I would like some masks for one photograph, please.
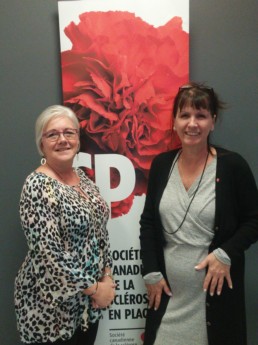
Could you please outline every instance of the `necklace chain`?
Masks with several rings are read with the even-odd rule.
[[[207,164],[209,155],[209,151],[208,151],[205,162],[200,179],[197,186],[189,203],[187,209],[183,218],[180,224],[176,230],[172,232],[168,232],[163,226],[163,230],[168,234],[174,234],[179,231],[183,224],[189,211],[191,205],[199,189]],[[178,155],[174,161],[169,174],[168,176],[167,183],[168,183],[174,168],[182,152],[182,150]]]

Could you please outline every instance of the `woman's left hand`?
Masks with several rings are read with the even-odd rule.
[[[197,271],[203,269],[208,268],[206,276],[204,280],[204,282],[203,287],[204,291],[208,291],[208,288],[211,296],[213,296],[216,291],[219,296],[221,293],[225,278],[227,282],[229,287],[229,288],[233,289],[230,273],[230,265],[223,264],[222,262],[217,259],[213,253],[210,253],[203,261],[198,264],[195,268]]]

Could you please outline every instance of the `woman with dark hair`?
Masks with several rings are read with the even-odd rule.
[[[146,322],[144,345],[247,345],[246,332],[244,287],[244,251],[258,239],[258,192],[253,175],[247,163],[239,154],[211,145],[209,139],[210,133],[214,128],[219,112],[223,105],[212,88],[199,83],[190,83],[180,88],[174,102],[173,112],[174,128],[181,142],[181,148],[176,150],[160,154],[154,160],[151,167],[145,204],[140,223],[141,227],[140,236],[144,278],[149,298],[149,307]]]
[[[15,282],[15,305],[18,328],[23,344],[90,345],[94,344],[101,315],[101,308],[105,308],[111,304],[115,295],[115,286],[111,274],[112,261],[108,235],[106,227],[109,215],[109,207],[100,194],[97,186],[86,176],[82,170],[73,168],[73,160],[79,149],[79,122],[72,110],[64,106],[54,105],[44,110],[37,119],[35,128],[37,149],[42,157],[40,166],[33,171],[26,179],[22,191],[20,201],[20,219],[28,244],[28,253],[17,275]]]

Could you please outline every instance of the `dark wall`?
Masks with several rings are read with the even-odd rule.
[[[46,106],[61,102],[58,19],[57,0],[1,0],[0,11],[0,40],[1,44],[0,63],[0,75],[1,133],[0,137],[1,151],[1,170],[0,265],[1,288],[0,329],[0,344],[5,345],[19,345],[13,303],[13,283],[15,275],[24,258],[26,251],[26,244],[19,224],[18,207],[20,192],[26,175],[39,165],[39,159],[34,142],[34,123],[37,116]],[[228,104],[228,109],[223,115],[222,123],[218,124],[214,139],[216,143],[225,146],[241,153],[248,160],[258,182],[258,139],[257,132],[258,126],[257,107],[257,33],[257,0],[236,0],[232,1],[218,0],[191,0],[190,5],[190,27],[191,43],[190,54],[191,58],[190,67],[191,80],[206,81],[215,88]],[[258,246],[254,245],[247,253],[246,267],[246,289],[249,345],[256,345],[258,337],[258,285],[257,264]]]

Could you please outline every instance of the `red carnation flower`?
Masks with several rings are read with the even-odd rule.
[[[88,12],[80,15],[80,21],[78,25],[72,22],[65,28],[65,33],[72,42],[72,49],[61,53],[64,103],[75,111],[79,119],[83,131],[81,147],[86,152],[93,154],[100,153],[115,153],[123,155],[130,159],[135,168],[136,176],[136,185],[133,193],[126,201],[113,203],[112,208],[112,216],[116,217],[128,212],[132,204],[134,195],[143,195],[146,191],[148,174],[152,160],[159,153],[178,146],[178,139],[172,140],[171,132],[172,122],[171,111],[173,100],[179,86],[188,81],[188,57],[189,34],[183,31],[181,18],[175,17],[164,25],[156,28],[129,12]]]

